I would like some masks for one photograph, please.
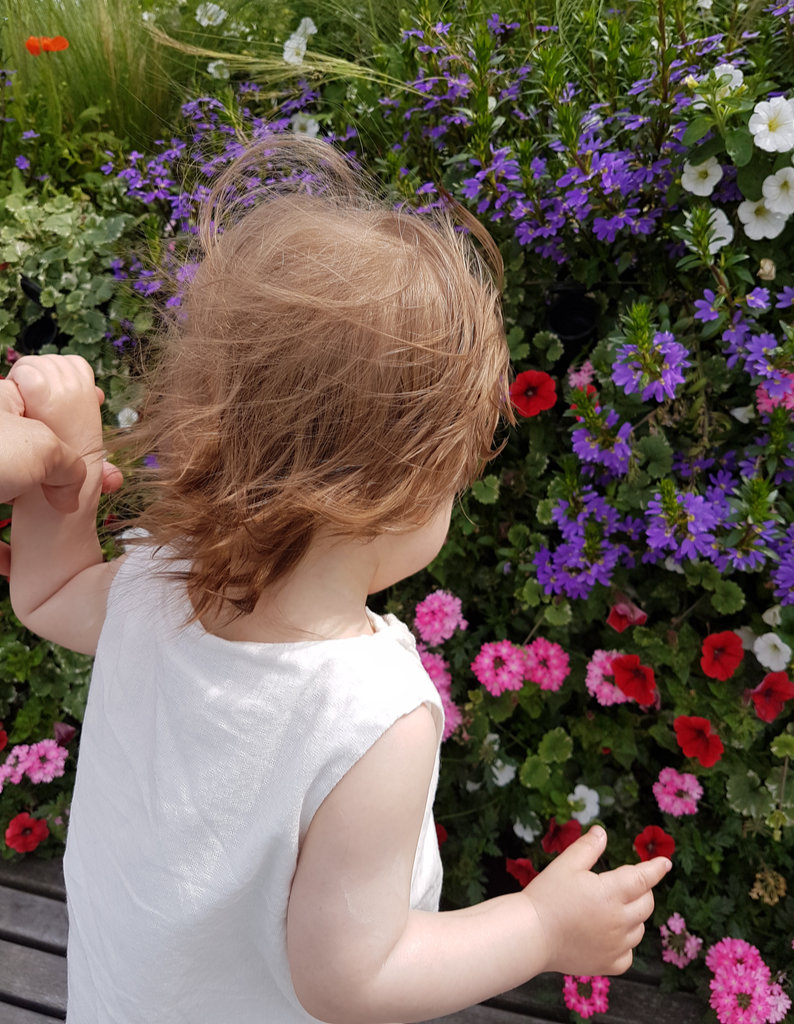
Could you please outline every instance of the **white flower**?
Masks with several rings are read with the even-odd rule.
[[[771,212],[787,216],[794,213],[794,167],[784,167],[775,173],[766,177],[763,182],[762,189],[765,204]]]
[[[768,625],[774,628],[780,625],[782,620],[782,610],[780,605],[774,605],[765,611],[761,616],[763,621]]]
[[[117,415],[117,422],[120,428],[128,428],[134,425],[139,420],[139,415],[136,410],[130,407],[122,408]]]
[[[213,78],[225,80],[230,78],[230,72],[227,64],[222,59],[218,59],[209,62],[207,66],[207,71]]]
[[[600,804],[598,792],[583,784],[578,784],[572,793],[568,795],[569,804],[584,804],[583,809],[572,811],[572,817],[585,826],[598,817],[600,810]]]
[[[195,17],[197,21],[202,27],[217,26],[221,24],[229,13],[214,2],[203,2],[196,8]]]
[[[664,562],[664,568],[671,572],[684,575],[685,571],[679,563],[675,562],[672,557],[668,556]]]
[[[701,10],[706,11],[712,9],[713,0],[697,0],[696,6]]]
[[[708,222],[710,233],[708,248],[710,254],[714,255],[723,247],[731,242],[734,237],[734,230],[725,212],[721,209],[712,207],[709,215]],[[692,213],[685,213],[685,223],[687,228],[691,233],[692,227]],[[694,248],[688,241],[686,244],[690,249]]]
[[[505,764],[502,760],[497,760],[491,766],[491,770],[494,782],[499,787],[503,787],[510,783],[515,777],[516,773],[516,769],[514,765]]]
[[[722,98],[736,90],[743,84],[743,72],[731,64],[725,63],[716,66],[712,72],[717,79],[721,83],[717,91],[717,97]]]
[[[773,632],[768,632],[756,638],[753,646],[753,650],[759,663],[766,668],[773,672],[784,671],[788,665],[792,654],[791,648],[786,644]]]
[[[744,650],[752,650],[755,641],[757,637],[753,630],[746,626],[735,628],[734,631],[740,638]]]
[[[307,40],[305,36],[297,32],[294,33],[285,41],[283,49],[283,60],[287,63],[297,65],[302,64],[307,46]]]
[[[756,147],[768,152],[788,152],[794,148],[794,109],[789,101],[779,96],[770,100],[757,103],[749,121],[749,129]]]
[[[532,843],[536,837],[541,833],[518,821],[513,822],[513,831],[516,836],[528,843]]]
[[[314,118],[304,113],[297,113],[291,117],[290,124],[293,132],[300,135],[305,135],[311,137],[316,137],[319,131],[320,126],[318,121]]]
[[[690,192],[699,196],[710,196],[717,182],[721,179],[723,172],[718,160],[714,156],[701,163],[694,165],[685,160],[681,183],[683,188]]]
[[[465,785],[465,788],[468,793],[473,793],[479,791],[483,783],[478,783],[468,780]]]
[[[144,11],[141,15],[143,21],[153,23],[156,17],[155,12],[151,11]]]
[[[765,239],[774,239],[782,232],[786,224],[786,218],[770,210],[763,199],[757,201],[745,200],[739,206],[737,211],[739,218],[743,225],[745,233],[749,238],[754,240]]]
[[[734,408],[730,410],[730,415],[734,417],[739,422],[746,425],[754,418],[755,410],[753,404]]]
[[[317,33],[317,28],[311,17],[304,17],[298,26],[297,33],[304,36],[306,38]]]

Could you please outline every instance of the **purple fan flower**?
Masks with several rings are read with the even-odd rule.
[[[641,348],[635,344],[623,345],[617,351],[611,378],[627,395],[642,389],[641,395],[643,402],[652,397],[659,402],[675,397],[676,389],[685,379],[684,371],[691,366],[688,350],[676,341],[670,332],[657,332],[649,346]]]
[[[719,319],[720,313],[716,307],[717,297],[712,290],[706,289],[703,293],[703,298],[695,300],[694,304],[695,308],[694,318],[703,322],[707,322]]]

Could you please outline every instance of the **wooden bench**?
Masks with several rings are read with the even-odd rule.
[[[52,1024],[65,1019],[66,997],[66,954],[67,920],[61,862],[30,859],[14,863],[0,861],[0,1024]],[[627,976],[612,980],[609,1013],[591,1018],[598,1024],[700,1024],[705,1008],[698,999],[686,995],[662,993],[658,987],[658,972],[634,968]],[[562,998],[560,975],[542,975],[529,983],[487,1003],[438,1019],[427,1024],[546,1024],[571,1020]]]

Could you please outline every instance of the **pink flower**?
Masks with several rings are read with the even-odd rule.
[[[662,941],[662,959],[682,969],[696,958],[702,946],[702,939],[688,932],[684,918],[680,914],[674,913],[668,920],[666,924],[660,926]]]
[[[779,984],[772,984],[769,990],[769,1000],[770,1008],[767,1020],[769,1024],[777,1024],[786,1020],[788,1012],[792,1005],[792,1001]]]
[[[570,671],[568,655],[559,644],[540,637],[524,648],[525,669],[526,677],[544,690],[555,691],[559,690]]]
[[[614,676],[612,668],[612,660],[620,656],[620,652],[612,650],[608,651],[599,649],[595,651],[587,667],[586,676],[586,686],[589,693],[595,697],[599,704],[606,706],[627,702],[628,698],[614,683],[607,681],[607,676]]]
[[[578,976],[564,975],[563,995],[566,1006],[584,1018],[588,1018],[597,1013],[607,1013],[609,1004],[608,996],[610,985],[610,978],[598,976]]]
[[[794,410],[794,374],[783,371],[779,374],[784,380],[788,382],[789,388],[781,397],[773,397],[763,384],[759,385],[756,390],[756,402],[758,410],[761,414],[768,415],[777,407],[782,405],[789,410]]]
[[[46,739],[30,746],[27,757],[25,772],[29,779],[35,783],[46,783],[63,776],[65,763],[69,753],[53,739]]]
[[[495,697],[507,690],[521,690],[525,676],[525,657],[523,649],[506,640],[484,643],[471,665],[472,671],[482,685]]]
[[[769,969],[763,962],[760,966],[751,966],[747,964],[740,964],[719,971],[710,982],[711,994],[709,1002],[717,1015],[720,1024],[767,1024],[772,1007],[770,994]]]
[[[429,652],[423,644],[419,643],[417,649],[422,665],[434,684],[440,696],[444,712],[444,730],[442,739],[446,740],[462,722],[462,714],[460,709],[453,701],[451,695],[451,676],[448,664],[440,654]]]
[[[451,637],[457,628],[465,630],[468,624],[463,617],[461,600],[445,590],[435,590],[417,604],[415,611],[415,626],[421,638],[431,646],[437,646]]]
[[[653,791],[660,809],[677,817],[688,814],[696,814],[698,802],[703,794],[703,790],[696,777],[690,773],[680,773],[670,767],[665,767],[660,772],[658,780],[653,786]]]
[[[761,965],[765,966],[759,951],[756,947],[743,940],[726,937],[721,940],[711,947],[706,955],[706,965],[714,973],[740,965],[746,965],[753,967]]]
[[[570,368],[568,371],[568,383],[572,389],[580,389],[585,390],[592,382],[594,371],[592,364],[588,359],[577,369]]]
[[[14,746],[11,750],[6,759],[4,767],[4,774],[7,780],[14,784],[20,783],[28,767],[28,758],[30,747],[24,744]]]

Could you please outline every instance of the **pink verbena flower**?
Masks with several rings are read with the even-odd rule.
[[[717,1015],[720,1024],[767,1024],[772,1007],[769,979],[770,974],[769,969],[764,963],[759,965],[739,964],[720,970],[710,982],[711,994],[709,1002]]]
[[[444,590],[435,590],[417,604],[415,611],[415,626],[421,638],[431,646],[437,646],[451,637],[457,628],[465,630],[468,624],[462,615],[462,604],[459,598]]]
[[[527,678],[538,685],[542,690],[558,691],[570,672],[568,655],[559,644],[539,637],[524,649],[525,669]]]
[[[705,958],[707,967],[714,973],[741,965],[746,965],[751,967],[766,966],[758,949],[744,940],[727,937],[714,944],[708,951]]]
[[[565,975],[563,986],[563,995],[566,1006],[584,1018],[588,1018],[594,1014],[607,1012],[609,1004],[608,997],[610,982],[609,978],[598,976],[577,976]]]
[[[792,1000],[785,992],[780,984],[774,984],[770,986],[769,995],[770,1008],[768,1018],[768,1024],[778,1024],[788,1019],[787,1015],[792,1004]]]
[[[507,690],[521,690],[525,676],[525,658],[523,649],[506,640],[484,643],[471,665],[471,669],[480,683],[495,697]]]
[[[607,706],[624,703],[629,699],[614,683],[607,680],[607,676],[613,676],[612,665],[612,660],[620,656],[620,652],[612,650],[608,651],[599,649],[594,652],[586,671],[586,686],[589,693],[603,706]]]
[[[14,784],[19,784],[24,776],[28,766],[28,759],[30,748],[27,744],[21,744],[13,747],[7,756],[4,767],[4,774],[7,780]]]
[[[686,928],[686,921],[679,913],[674,913],[668,920],[666,924],[660,926],[662,941],[662,959],[682,969],[696,958],[702,946],[702,939],[690,933]]]
[[[578,369],[569,368],[568,373],[568,382],[571,388],[585,390],[592,382],[594,374],[594,369],[590,361],[586,360]]]
[[[462,714],[460,708],[453,701],[451,695],[451,677],[449,665],[440,654],[429,652],[423,644],[419,643],[416,648],[422,664],[435,686],[440,696],[444,712],[444,723],[443,740],[447,739],[462,722]]]
[[[658,780],[652,787],[660,809],[677,817],[697,812],[698,802],[703,794],[703,790],[696,777],[690,773],[680,773],[671,767],[665,767],[660,772]]]
[[[30,746],[27,757],[25,772],[29,779],[35,783],[46,783],[64,775],[65,763],[68,756],[68,751],[53,739],[46,739]]]

